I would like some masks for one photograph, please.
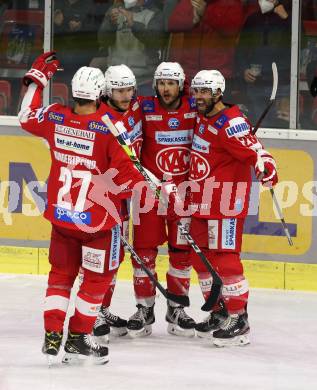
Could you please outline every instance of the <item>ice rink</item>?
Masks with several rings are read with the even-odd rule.
[[[58,363],[49,369],[45,358],[40,351],[43,339],[42,318],[41,312],[47,277],[27,275],[0,275],[0,390],[75,390],[136,389],[140,390],[165,389],[187,389],[274,390],[317,390],[317,293],[311,293],[253,289],[250,296],[249,311],[251,330],[251,342],[250,346],[221,349],[213,347],[209,341],[196,338],[186,339],[170,335],[166,331],[166,323],[164,319],[166,306],[163,296],[158,296],[155,310],[156,322],[153,327],[153,334],[147,338],[131,339],[127,336],[115,339],[111,338],[110,349],[110,362],[103,366],[86,365],[69,367]],[[136,311],[131,283],[118,281],[111,312],[127,317]],[[198,286],[192,286],[190,293],[191,307],[188,311],[197,320],[204,318],[206,314],[200,311],[202,299]],[[63,353],[61,349],[58,359],[61,360]]]

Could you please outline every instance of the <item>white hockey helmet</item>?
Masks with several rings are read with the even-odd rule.
[[[132,87],[136,88],[136,79],[134,74],[131,69],[127,66],[123,64],[119,65],[109,66],[105,73],[105,86],[104,95],[111,97],[112,95],[112,90],[115,89],[127,88]]]
[[[164,79],[169,79],[178,81],[180,91],[182,91],[184,87],[185,75],[184,71],[180,64],[176,62],[161,62],[163,63],[159,64],[154,73],[153,84],[153,89],[156,89],[156,84],[157,80]]]
[[[90,100],[97,100],[102,94],[105,87],[105,81],[104,76],[101,70],[97,68],[84,66],[84,67],[79,68],[72,78],[72,95],[74,98],[78,98]]]
[[[191,84],[191,88],[206,88],[211,89],[212,93],[212,95],[216,95],[219,88],[221,91],[222,96],[225,90],[225,79],[221,73],[217,70],[200,70],[195,76],[192,80]]]

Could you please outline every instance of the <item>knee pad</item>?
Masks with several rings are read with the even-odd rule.
[[[230,278],[236,276],[243,275],[243,268],[242,263],[240,257],[240,253],[236,252],[231,252],[214,252],[212,259],[212,264],[214,268],[219,274],[223,278]]]
[[[174,267],[175,268],[181,269],[191,267],[191,260],[189,255],[189,251],[177,248],[169,244],[168,247],[169,259],[170,265]]]
[[[146,267],[150,269],[154,269],[155,267],[156,258],[158,253],[158,249],[156,248],[135,248],[135,252],[138,254],[142,261],[146,266]],[[133,268],[140,268],[140,266],[136,260],[131,256]]]

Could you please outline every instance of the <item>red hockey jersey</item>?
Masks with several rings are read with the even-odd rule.
[[[179,109],[172,111],[168,111],[161,107],[157,97],[141,97],[140,102],[143,119],[143,140],[141,152],[141,162],[143,166],[151,171],[158,179],[162,180],[164,175],[172,178],[175,184],[182,182],[188,178],[190,149],[192,141],[194,127],[197,115],[195,101],[187,97],[182,97]]]
[[[131,144],[138,158],[140,157],[140,152],[142,144],[142,119],[140,107],[138,101],[133,99],[130,104],[129,109],[125,112],[121,112],[116,110],[105,103],[102,103],[101,108],[102,111],[109,116],[110,119],[114,121],[114,123],[121,121],[124,125],[127,131]]]
[[[263,148],[257,137],[250,133],[250,124],[236,105],[223,110],[211,118],[207,118],[202,115],[198,115],[193,140],[190,161],[190,168],[189,179],[196,182],[198,186],[195,192],[191,192],[191,207],[196,211],[193,215],[207,218],[245,217],[248,210],[248,204],[251,181],[251,166],[255,166],[257,159],[257,150]]]
[[[54,224],[70,229],[83,230],[90,232],[109,229],[120,221],[118,210],[120,203],[120,190],[119,185],[129,182],[131,187],[143,179],[108,128],[101,119],[105,109],[101,106],[96,113],[87,115],[78,115],[73,113],[71,108],[57,104],[46,107],[41,107],[41,90],[31,83],[24,98],[19,116],[21,127],[34,135],[42,137],[47,140],[50,150],[52,163],[48,180],[47,197],[47,204],[44,216]]]

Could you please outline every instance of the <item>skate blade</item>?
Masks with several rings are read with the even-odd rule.
[[[96,341],[96,343],[101,345],[103,346],[107,346],[109,343],[109,338],[108,333],[107,335],[99,336],[93,336],[95,341]]]
[[[126,327],[118,327],[120,328],[115,327],[111,327],[111,334],[115,336],[116,337],[120,337],[124,336],[128,334],[128,331]]]
[[[46,357],[48,368],[50,368],[57,363],[57,356],[55,355],[46,354],[45,353]]]
[[[196,329],[196,333],[198,338],[211,340],[213,337],[213,331],[205,332],[197,331]]]
[[[135,338],[144,337],[148,336],[152,334],[152,326],[150,325],[145,325],[142,329],[138,330],[133,330],[129,329],[128,332],[128,334],[131,336],[129,337]]]
[[[250,344],[249,335],[247,334],[243,334],[245,335],[240,335],[230,339],[221,339],[213,338],[213,344],[217,347],[244,346]]]
[[[89,355],[89,356],[78,354],[66,353],[63,358],[62,361],[63,364],[72,365],[80,365],[87,364],[91,363],[95,365],[101,365],[105,364],[109,362],[109,356],[98,357]]]
[[[175,324],[173,324],[169,323],[167,329],[168,333],[170,333],[170,334],[182,337],[194,337],[195,335],[195,330],[194,328],[190,329],[184,329]]]

